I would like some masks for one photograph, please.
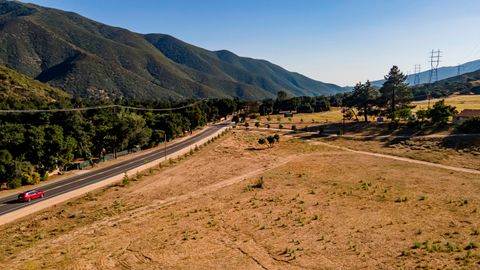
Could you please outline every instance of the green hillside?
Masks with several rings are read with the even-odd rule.
[[[157,34],[142,35],[123,29],[109,26],[93,21],[74,13],[17,2],[0,0],[0,63],[42,81],[70,92],[76,96],[115,99],[153,99],[199,97],[238,97],[248,99],[258,99],[275,96],[278,91],[283,90],[292,95],[306,95],[315,96],[340,92],[344,89],[336,85],[323,83],[289,71],[266,61],[240,57],[228,51],[209,51],[186,43],[167,35]]]
[[[62,103],[65,101],[70,99],[70,95],[63,91],[41,82],[32,79],[13,70],[0,65],[0,99],[3,106],[9,104],[18,108],[20,104],[36,104],[42,106],[54,103]]]

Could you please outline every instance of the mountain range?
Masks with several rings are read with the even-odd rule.
[[[327,95],[347,91],[344,87],[314,80],[300,74],[288,71],[268,61],[241,57],[227,50],[210,51],[187,43],[166,34],[140,34],[124,29],[103,24],[70,12],[13,1],[0,0],[0,63],[21,73],[66,91],[76,96],[103,99],[141,99],[146,100],[218,97],[236,97],[252,100],[257,100],[276,96],[277,92],[282,90],[293,96],[305,95],[310,96]]]
[[[438,81],[439,81],[460,75],[480,70],[480,60],[474,60],[476,61],[471,61],[463,64],[459,66],[453,66],[439,67],[438,70]],[[419,84],[424,84],[430,82],[430,69],[419,73]],[[407,81],[409,85],[415,85],[415,74],[411,74],[407,76]],[[383,86],[384,80],[378,80],[372,81],[372,85],[379,88]]]

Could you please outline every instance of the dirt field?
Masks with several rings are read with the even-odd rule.
[[[469,139],[460,137],[461,138],[425,138],[373,140],[350,139],[336,138],[325,140],[336,145],[350,148],[356,150],[367,151],[404,157],[446,165],[466,168],[480,170],[480,138]],[[470,140],[470,144],[465,143]]]
[[[301,140],[281,137],[281,143],[273,147],[259,146],[256,142],[262,133],[235,132],[202,149],[190,157],[151,172],[126,186],[114,186],[61,205],[10,225],[0,227],[0,269],[217,269],[349,269],[353,268],[390,269],[422,267],[431,268],[459,268],[474,269],[480,267],[480,186],[479,176],[336,150]]]

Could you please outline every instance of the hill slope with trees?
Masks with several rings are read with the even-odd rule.
[[[209,51],[186,43],[167,35],[157,34],[142,35],[120,28],[108,26],[73,13],[14,1],[0,0],[0,63],[29,76],[70,92],[75,96],[114,100],[119,99],[147,99],[223,97],[237,97],[245,99],[258,99],[274,97],[278,91],[283,90],[294,96],[303,95],[316,96],[343,92],[343,88],[333,84],[326,84],[286,70],[266,61],[240,57],[228,51]]]

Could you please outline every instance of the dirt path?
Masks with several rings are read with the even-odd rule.
[[[350,152],[355,153],[372,156],[391,159],[401,161],[418,164],[435,167],[450,170],[480,175],[480,170],[469,169],[445,165],[429,162],[406,158],[390,155],[382,154],[371,152],[355,150],[348,148],[334,145],[322,142],[316,141],[312,141],[313,143],[337,149],[339,149]]]

